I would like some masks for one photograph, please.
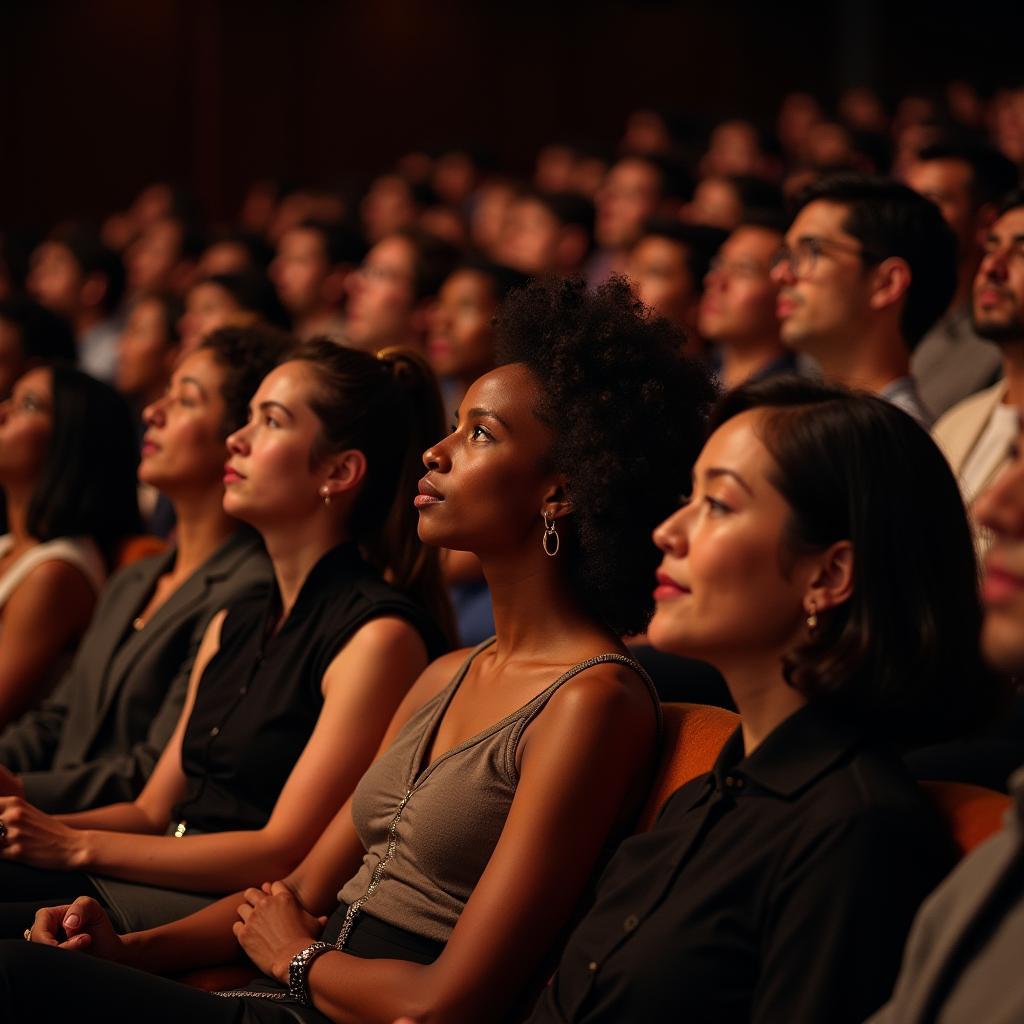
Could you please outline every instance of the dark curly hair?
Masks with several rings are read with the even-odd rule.
[[[534,413],[555,432],[550,466],[565,478],[573,513],[559,522],[563,553],[574,594],[592,613],[620,636],[644,631],[653,610],[652,583],[659,556],[650,532],[678,503],[679,497],[688,487],[693,462],[702,443],[714,388],[705,369],[683,355],[684,337],[678,328],[647,310],[634,296],[624,278],[615,278],[592,294],[581,281],[536,282],[510,296],[500,308],[496,322],[498,364],[523,363],[531,372],[541,394]]]
[[[777,467],[771,481],[792,509],[780,557],[784,572],[798,554],[821,551],[839,540],[850,540],[854,549],[853,591],[848,601],[818,615],[818,627],[806,642],[788,654],[783,667],[788,682],[808,698],[832,703],[868,730],[900,745],[912,746],[960,735],[986,723],[1002,700],[1001,685],[980,663],[979,642],[982,614],[973,541],[961,495],[948,463],[926,431],[907,415],[881,398],[821,385],[796,377],[780,377],[740,387],[724,396],[711,415],[712,429],[748,410],[764,411],[758,434]]]

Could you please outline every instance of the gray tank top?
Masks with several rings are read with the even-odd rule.
[[[442,718],[475,657],[494,642],[493,637],[473,650],[446,688],[416,711],[389,747],[367,771],[354,791],[352,809],[356,829],[367,852],[358,873],[343,886],[337,898],[350,906],[337,943],[342,949],[355,918],[362,910],[383,921],[436,941],[445,943],[488,862],[502,832],[518,783],[516,750],[524,730],[565,682],[594,665],[613,661],[628,666],[643,678],[649,688],[660,728],[660,708],[654,686],[644,669],[630,658],[616,653],[603,654],[572,666],[529,703],[425,766],[424,761]]]

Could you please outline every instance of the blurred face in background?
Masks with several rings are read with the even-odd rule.
[[[497,307],[497,302],[492,281],[485,273],[464,268],[451,274],[440,291],[437,303],[431,314],[427,348],[427,356],[435,372],[439,376],[471,381],[492,369],[494,362],[494,333],[492,323]]]
[[[644,161],[628,158],[620,161],[612,167],[596,197],[597,215],[595,229],[595,236],[599,245],[609,249],[624,249],[634,244],[641,235],[644,223],[657,212],[660,204],[662,183],[656,167]]]
[[[509,209],[499,253],[500,261],[522,272],[533,275],[544,274],[555,270],[562,225],[544,203],[533,197],[523,197],[512,203]]]
[[[180,350],[178,340],[169,336],[167,320],[162,302],[154,297],[140,301],[132,308],[118,342],[118,360],[115,384],[125,396],[140,398],[144,401],[152,401],[160,394],[168,382]]]
[[[282,303],[293,316],[304,316],[319,308],[323,304],[322,289],[330,271],[324,240],[317,229],[298,227],[285,232],[277,248],[277,255],[270,268],[270,274]]]
[[[722,246],[705,278],[698,323],[701,335],[712,342],[737,345],[771,339],[778,341],[778,322],[776,315],[777,285],[770,277],[773,259],[782,241],[782,234],[759,227],[743,226],[734,231]]]
[[[157,291],[168,290],[180,293],[183,283],[179,272],[182,259],[183,229],[179,222],[166,218],[157,221],[144,229],[136,241],[130,245],[125,255],[125,264],[128,284],[131,291]]]
[[[388,235],[412,225],[416,220],[418,212],[409,183],[397,175],[382,175],[374,181],[362,202],[360,210],[365,238],[371,243],[376,242]]]
[[[181,347],[184,352],[192,352],[213,330],[230,325],[245,326],[256,322],[259,318],[254,312],[244,309],[227,289],[214,282],[200,282],[187,292],[185,313],[180,321]]]
[[[41,367],[27,371],[14,385],[11,397],[0,405],[0,482],[5,486],[15,485],[28,486],[35,481],[42,467],[53,433],[53,384],[51,370]]]
[[[690,327],[694,325],[700,296],[698,284],[694,280],[688,265],[686,245],[668,238],[652,235],[642,239],[631,251],[627,267],[627,276],[638,298],[655,311],[680,326]]]
[[[42,305],[67,318],[73,318],[80,306],[84,275],[71,250],[60,242],[44,242],[33,253],[27,284],[28,291]]]
[[[690,222],[718,227],[731,231],[739,222],[743,214],[743,206],[735,186],[726,178],[714,176],[705,178],[696,186],[692,200],[686,207],[686,219]]]
[[[940,159],[915,162],[909,166],[905,176],[906,184],[938,206],[944,218],[956,236],[961,260],[975,257],[977,249],[977,233],[979,227],[972,195],[972,172],[970,166],[964,161],[953,159]]]
[[[348,344],[368,352],[375,352],[390,345],[411,343],[416,332],[415,255],[412,243],[400,235],[381,240],[373,246],[360,268],[348,276],[346,283],[349,295],[346,311],[346,339]]]

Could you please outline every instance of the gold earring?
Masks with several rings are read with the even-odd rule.
[[[323,484],[320,488],[318,493],[322,499],[325,506],[330,505],[331,501],[331,497],[330,492],[326,484]]]
[[[813,635],[818,627],[818,618],[816,612],[816,606],[812,600],[810,603],[810,609],[806,618],[806,623],[809,633]]]

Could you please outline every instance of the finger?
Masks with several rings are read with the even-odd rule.
[[[244,927],[244,924],[240,922],[235,922],[232,926],[233,933],[238,941],[241,942],[241,933]]]
[[[272,886],[270,882],[264,882],[261,887],[261,891],[269,895],[272,893]]]
[[[327,915],[323,915],[319,917],[318,916],[317,920],[321,927],[325,927],[329,919]]]
[[[282,881],[278,880],[273,883],[269,891],[274,895],[285,894],[289,896],[294,896],[291,888]]]
[[[78,898],[69,906],[62,922],[65,931],[70,935],[77,931],[106,922],[107,916],[102,906],[94,898],[83,896]]]
[[[242,922],[247,922],[253,911],[253,907],[247,903],[239,906],[238,909],[238,915]]]
[[[66,941],[59,944],[59,948],[70,950],[86,950],[93,942],[92,936],[86,933],[83,933],[70,938]]]
[[[261,902],[266,898],[266,894],[260,889],[252,887],[246,889],[243,895],[246,901],[254,906]]]
[[[69,905],[53,907],[41,908],[36,912],[31,931],[31,940],[43,944],[58,945],[58,932]]]

